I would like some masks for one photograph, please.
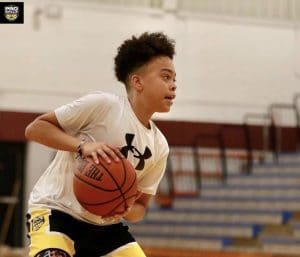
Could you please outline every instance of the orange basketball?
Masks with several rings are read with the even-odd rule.
[[[102,158],[99,158],[99,164],[95,164],[92,159],[88,158],[80,161],[74,174],[73,185],[74,192],[77,199],[82,206],[91,213],[105,217],[123,214],[127,209],[133,205],[137,194],[137,180],[135,170],[127,159],[120,159],[119,163],[112,160],[110,164],[106,163]]]

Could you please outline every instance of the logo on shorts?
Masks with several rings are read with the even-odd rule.
[[[37,216],[39,217],[35,217],[32,221],[32,231],[36,231],[40,229],[45,222],[44,216]]]

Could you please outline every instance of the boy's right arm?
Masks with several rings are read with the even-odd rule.
[[[38,117],[26,127],[25,131],[25,135],[28,140],[32,140],[49,147],[54,148],[60,150],[72,152],[77,152],[80,143],[80,139],[70,135],[65,132],[60,125],[58,121],[54,112],[49,112]],[[98,155],[105,159],[109,163],[110,161],[110,157],[117,161],[121,158],[125,158],[117,147],[110,146],[102,142],[86,142],[82,147],[82,151],[83,157],[92,157],[96,164],[98,161]]]
[[[80,143],[80,139],[67,134],[63,130],[58,121],[54,112],[49,112],[38,117],[26,127],[25,131],[25,135],[27,139],[32,140],[44,145],[60,150],[68,151],[72,152],[76,152],[77,148]]]

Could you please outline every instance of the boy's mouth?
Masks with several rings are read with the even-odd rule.
[[[177,96],[174,95],[169,95],[164,98],[170,100],[176,99],[174,98]]]

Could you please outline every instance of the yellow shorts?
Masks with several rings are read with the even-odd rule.
[[[78,220],[67,214],[57,210],[43,209],[35,209],[27,214],[28,235],[30,239],[30,250],[29,257],[98,257],[102,256],[109,257],[146,257],[143,251],[128,230],[128,227],[122,223],[105,226],[99,226],[91,224]]]

